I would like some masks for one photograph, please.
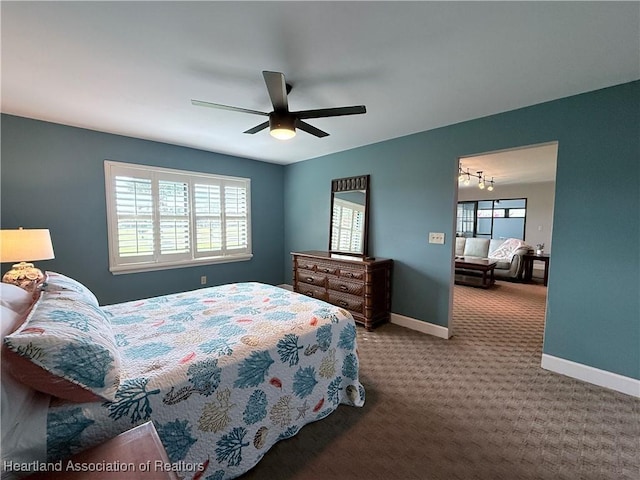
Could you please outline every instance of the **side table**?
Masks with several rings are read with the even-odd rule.
[[[548,286],[548,278],[550,258],[550,254],[542,254],[528,253],[523,255],[523,260],[524,282],[532,282],[533,266],[533,261],[540,261],[544,263],[544,275],[543,280],[544,286]]]
[[[152,422],[147,422],[121,434],[99,445],[86,450],[60,462],[61,466],[61,471],[38,472],[28,476],[23,480],[179,480],[176,472],[172,471],[170,461]],[[83,467],[87,471],[79,471]]]

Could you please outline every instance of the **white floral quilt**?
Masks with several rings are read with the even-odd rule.
[[[306,424],[326,417],[341,404],[360,406],[364,404],[365,393],[358,376],[359,369],[356,348],[356,328],[350,313],[326,303],[276,287],[257,283],[238,283],[102,307],[110,318],[122,358],[121,382],[114,401],[78,404],[62,403],[52,406],[48,414],[47,446],[49,461],[57,460],[101,442],[149,420],[153,421],[173,465],[181,477],[220,480],[234,478],[252,468],[276,441],[293,436]]]

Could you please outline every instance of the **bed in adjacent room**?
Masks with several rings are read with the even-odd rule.
[[[355,324],[349,312],[323,302],[273,286],[253,282],[232,284],[101,307],[91,292],[76,281],[49,271],[46,285],[24,322],[4,338],[3,359],[8,359],[19,380],[52,395],[46,422],[47,460],[54,461],[100,443],[151,419],[179,476],[222,479],[235,478],[253,467],[277,441],[296,435],[304,425],[326,417],[341,404],[363,406],[365,393],[359,379]]]

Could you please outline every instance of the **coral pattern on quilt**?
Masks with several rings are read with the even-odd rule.
[[[341,404],[360,406],[364,404],[365,391],[359,381],[355,323],[347,311],[320,301],[276,287],[257,283],[238,283],[102,307],[111,322],[122,360],[121,381],[114,401],[81,404],[61,403],[51,407],[48,419],[48,460],[59,459],[101,442],[149,420],[153,421],[169,457],[181,477],[222,480],[237,477],[254,466],[277,441],[293,436],[306,424],[326,417]]]

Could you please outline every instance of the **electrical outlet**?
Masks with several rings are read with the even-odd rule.
[[[207,277],[203,275],[203,276],[200,277],[200,281],[201,285],[206,285],[207,283]]]
[[[430,232],[429,235],[429,243],[432,244],[444,244],[445,242],[445,234],[443,233],[438,233]]]

